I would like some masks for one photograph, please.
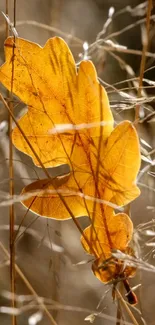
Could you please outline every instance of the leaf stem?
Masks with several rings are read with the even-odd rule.
[[[126,302],[123,298],[119,290],[117,288],[115,289],[116,291],[117,296],[121,303],[124,307],[129,316],[132,321],[134,325],[139,325],[139,324],[135,318],[133,314],[128,306]]]

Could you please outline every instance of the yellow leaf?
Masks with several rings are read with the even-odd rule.
[[[98,82],[96,72],[92,63],[88,61],[82,62],[77,73],[74,61],[72,55],[65,42],[59,38],[54,38],[48,40],[43,48],[34,43],[21,39],[17,39],[14,50],[14,71],[13,92],[29,105],[28,113],[21,118],[19,122],[20,126],[44,165],[46,167],[69,163],[72,170],[74,181],[74,191],[80,191],[85,196],[89,195],[98,199],[111,201],[119,205],[125,205],[139,195],[139,190],[134,183],[139,169],[140,161],[139,145],[136,132],[132,124],[126,121],[117,126],[112,133],[113,125],[113,120],[105,90],[101,86]],[[5,43],[6,55],[6,63],[1,67],[0,74],[0,79],[7,88],[11,90],[13,49],[14,42],[14,38],[8,38]],[[16,147],[32,157],[35,164],[39,165],[35,156],[31,151],[28,144],[22,136],[16,127],[13,133],[13,141]],[[57,130],[57,125],[64,127],[61,133],[52,133],[51,130]],[[72,191],[72,179],[67,185],[67,190]],[[98,165],[99,167],[98,179],[96,179],[96,171]],[[101,142],[100,151],[98,153],[98,146]],[[73,127],[65,131],[66,126]],[[39,213],[46,215],[46,211]],[[32,203],[31,207],[33,211],[34,204]],[[102,121],[103,126],[98,125]],[[92,214],[88,210],[86,214]],[[67,204],[69,199],[69,194],[67,198]],[[44,200],[44,194],[41,199]]]
[[[124,262],[113,257],[112,250],[117,249],[133,255],[128,246],[132,236],[133,226],[129,217],[123,213],[115,214],[112,208],[108,208],[108,204],[114,203],[119,206],[127,204],[138,196],[140,192],[136,184],[136,179],[140,166],[140,151],[138,137],[134,126],[129,121],[121,122],[113,131],[113,118],[106,92],[103,87],[99,84],[95,68],[92,62],[88,61],[81,62],[77,71],[73,57],[67,45],[61,38],[56,37],[48,40],[43,48],[36,44],[19,38],[14,42],[14,38],[8,38],[5,43],[5,49],[6,61],[0,69],[0,81],[28,106],[28,111],[19,121],[20,127],[33,148],[33,152],[17,127],[13,130],[12,139],[14,144],[17,148],[31,157],[36,165],[41,167],[35,155],[38,156],[45,168],[56,166],[66,163],[70,165],[71,173],[65,176],[49,179],[38,180],[27,186],[22,191],[23,199],[22,203],[36,214],[47,217],[63,220],[73,217],[79,217],[85,215],[89,216],[92,224],[84,230],[81,241],[86,252],[94,255],[95,259],[92,267],[95,275],[103,282],[134,275],[136,269],[124,265]]]
[[[95,260],[92,265],[92,269],[96,277],[101,281],[105,283],[118,278],[123,278],[134,276],[136,271],[135,267],[124,266],[124,261],[118,260],[112,256],[112,250],[119,250],[129,255],[133,255],[133,250],[127,246],[132,238],[133,230],[133,226],[132,222],[127,214],[123,213],[115,214],[112,208],[106,207],[104,210],[104,215],[98,215],[93,224],[88,227],[83,231],[83,235],[81,237],[81,242],[86,252],[94,256]]]
[[[29,106],[27,114],[18,121],[23,131],[46,168],[66,163],[72,164],[72,150],[76,147],[77,133],[85,133],[83,141],[89,137],[97,137],[101,134],[99,124],[102,118],[104,119],[104,125],[101,130],[103,141],[107,139],[113,128],[113,119],[106,92],[98,82],[96,72],[92,62],[85,61],[81,63],[77,74],[75,63],[71,53],[67,45],[61,38],[56,37],[49,39],[43,48],[34,43],[18,38],[14,45],[14,38],[8,38],[5,43],[6,61],[0,70],[0,81],[11,91],[12,75],[13,72],[13,92],[23,101]],[[31,156],[35,164],[40,165],[26,142],[17,127],[13,132],[12,139],[14,144],[18,149]],[[61,134],[54,134],[51,130],[57,130],[57,125],[65,129]],[[86,130],[77,131],[75,126],[80,127],[81,124],[87,124]],[[73,129],[65,131],[66,126],[72,125]],[[83,148],[83,143],[79,140],[78,144]],[[15,66],[12,69],[12,60]],[[13,55],[13,46],[15,46],[14,51],[14,58]]]
[[[83,246],[87,253],[91,254],[91,250],[95,251],[97,258],[104,254],[108,255],[112,249],[124,250],[127,246],[132,237],[133,229],[132,221],[130,219],[127,214],[123,213],[115,214],[114,213],[112,208],[107,208],[104,213],[104,215],[98,215],[95,219],[94,224],[89,226],[83,231],[84,235],[81,238],[81,242]],[[91,242],[91,246],[88,246],[87,242],[85,241],[85,237]]]
[[[119,260],[114,258],[110,252],[100,256],[99,258],[95,260],[92,266],[92,271],[93,269],[94,274],[101,282],[106,283],[110,282],[111,281],[115,281],[128,278],[128,277],[132,277],[134,276],[136,272],[136,268],[132,266],[126,266],[124,262],[125,261]],[[133,252],[131,248],[129,247],[128,246],[124,252],[125,254],[133,256]]]
[[[5,53],[6,61],[0,71],[0,81],[11,91],[12,77],[12,72],[14,77],[13,84],[13,92],[26,104],[32,109],[35,109],[36,114],[39,112],[45,112],[49,111],[49,119],[53,111],[54,106],[55,123],[60,123],[60,119],[64,123],[68,123],[68,119],[67,114],[63,114],[65,109],[72,115],[71,118],[73,118],[73,112],[71,102],[70,93],[74,94],[74,88],[76,77],[76,71],[74,59],[69,49],[64,41],[57,37],[49,39],[43,48],[37,44],[20,38],[16,38],[16,43],[14,44],[14,38],[10,37],[5,41]],[[68,79],[72,82],[70,86],[68,83]],[[68,98],[66,107],[64,108],[65,103]],[[13,52],[13,45],[15,47]],[[52,126],[52,120],[51,122],[51,128]],[[12,61],[13,63],[13,69],[12,66]]]
[[[95,179],[95,174],[97,163],[97,148],[93,144],[86,143],[86,139],[83,140],[84,135],[80,136],[82,140],[82,146],[79,139],[77,139],[75,147],[74,146],[72,156],[73,162],[73,171],[67,183],[63,187],[62,196],[65,198],[66,204],[70,205],[73,198],[73,191],[74,193],[74,202],[73,207],[75,207],[75,202],[79,200],[78,192],[79,192],[86,197],[85,202],[87,206],[87,210],[83,213],[92,217],[93,205],[96,198],[114,203],[119,206],[127,204],[136,198],[140,193],[139,189],[135,184],[136,177],[140,166],[140,157],[138,137],[135,129],[131,123],[126,121],[116,127],[109,137],[101,155],[102,162],[101,163],[98,180]],[[52,214],[52,207],[50,215],[45,209],[46,205],[42,201],[42,208],[44,205],[44,210],[37,212],[40,215],[48,216],[56,218]],[[32,187],[36,186],[36,191],[39,184],[39,190],[40,188],[39,182],[35,182],[35,186],[32,182]],[[49,181],[47,181],[47,188],[53,188]],[[27,186],[24,191],[31,190],[31,185]],[[36,209],[32,202],[31,206],[32,212]],[[38,200],[46,200],[44,194]],[[30,202],[27,201],[23,203],[28,207]],[[61,201],[58,206],[62,209],[63,204]],[[51,195],[51,208],[54,202]],[[93,219],[98,218],[97,211]],[[62,218],[65,219],[65,213],[62,213]],[[74,215],[77,216],[75,209],[73,209]],[[65,191],[69,191],[66,197]],[[90,196],[92,200],[86,198]],[[60,200],[57,195],[57,200]]]
[[[113,202],[120,206],[126,204],[130,202],[134,199],[140,194],[140,190],[136,185],[136,179],[140,166],[140,148],[137,133],[132,123],[128,121],[124,121],[117,126],[113,131],[109,137],[106,144],[103,149],[103,154],[101,154],[102,160],[101,176],[104,180],[104,187],[102,193],[103,198]]]
[[[62,220],[71,218],[71,212],[74,216],[78,217],[82,216],[87,215],[87,211],[85,206],[83,197],[79,195],[82,193],[77,192],[77,186],[74,179],[68,175],[63,177],[58,177],[54,179],[45,179],[34,182],[24,188],[21,194],[25,196],[22,203],[31,210],[38,215],[46,217],[50,217],[54,219],[58,219]],[[68,208],[65,207],[63,201],[64,199]]]

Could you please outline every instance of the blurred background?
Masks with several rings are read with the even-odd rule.
[[[69,45],[77,63],[82,59],[90,58],[95,64],[98,74],[107,90],[116,123],[124,119],[134,120],[138,89],[138,79],[140,72],[141,57],[145,35],[145,30],[147,7],[148,2],[123,0],[104,1],[100,0],[22,0],[16,1],[16,29],[19,36],[38,43],[43,46],[47,39],[56,35],[62,37]],[[52,312],[54,318],[59,325],[81,325],[86,323],[85,318],[94,312],[101,312],[113,317],[113,321],[96,316],[94,321],[95,325],[116,323],[115,319],[117,310],[116,305],[112,300],[110,288],[99,282],[94,276],[91,270],[90,258],[83,250],[80,243],[80,234],[71,220],[63,222],[38,218],[29,212],[24,219],[19,238],[16,243],[16,262],[39,296],[61,303],[58,309]],[[150,26],[148,52],[146,58],[144,87],[141,92],[140,111],[141,122],[138,130],[141,140],[141,149],[143,158],[139,183],[142,194],[131,206],[131,216],[135,227],[134,240],[135,246],[140,258],[149,263],[154,264],[154,257],[153,238],[147,234],[146,229],[154,231],[155,192],[154,181],[154,153],[155,143],[154,118],[155,54],[155,17],[154,8],[152,7]],[[154,306],[155,273],[143,270],[137,272],[137,276],[131,281],[132,287],[141,284],[140,294],[137,288],[137,294],[141,296],[138,308],[142,311],[142,316],[134,309],[134,314],[140,324],[153,324],[155,315]],[[0,184],[1,202],[3,202],[9,192],[9,160],[8,115],[4,106],[0,102]],[[36,178],[36,172],[41,174],[33,164],[31,159],[14,149],[15,194],[19,194],[24,186]],[[1,247],[0,252],[0,306],[10,306],[10,289],[9,266],[8,258]],[[7,250],[9,247],[9,207],[0,204],[0,240]],[[48,317],[37,307],[26,311],[17,317],[17,325],[36,324],[31,316],[35,313],[42,319],[38,323],[44,325],[52,324]],[[0,13],[0,63],[2,64],[4,60],[3,44],[6,37],[5,17]],[[16,284],[16,290],[18,297],[31,294],[17,273]],[[15,206],[15,226],[16,231],[25,214],[25,210],[19,202]],[[8,325],[12,322],[10,315],[0,313],[0,324]],[[9,14],[10,22],[13,22],[13,1],[9,0]],[[19,306],[33,305],[34,300],[31,296],[28,301],[19,301]],[[24,104],[20,104],[15,114],[18,118],[25,108]],[[1,0],[0,7],[0,12],[6,13],[6,1]],[[83,217],[79,222],[84,229],[89,221]],[[8,94],[1,85],[1,91],[5,98]],[[153,243],[151,247],[146,246],[149,240]],[[54,172],[59,172],[56,168]],[[100,306],[96,309],[100,301]]]

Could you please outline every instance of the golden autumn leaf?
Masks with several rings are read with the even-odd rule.
[[[132,237],[133,229],[133,225],[131,220],[127,214],[121,213],[115,214],[112,208],[107,207],[104,211],[104,215],[98,215],[98,219],[94,220],[93,226],[92,224],[83,231],[84,235],[81,239],[82,244],[87,253],[91,254],[91,249],[92,247],[96,254],[96,257],[100,257],[104,253],[109,253],[113,249],[124,250],[127,246]],[[84,238],[84,236],[91,240],[91,247],[87,244]]]
[[[114,258],[110,252],[102,255],[93,262],[92,267],[94,274],[101,282],[106,283],[110,282],[111,281],[120,281],[122,277],[123,278],[126,279],[130,277],[134,277],[136,272],[136,268],[132,266],[125,265],[124,261]],[[133,252],[131,248],[129,247],[128,247],[122,252],[126,254],[133,256]]]
[[[84,230],[81,238],[81,242],[86,252],[95,256],[95,260],[92,266],[93,271],[97,278],[103,282],[106,283],[124,274],[124,276],[133,276],[135,273],[135,268],[131,267],[125,267],[123,262],[112,257],[112,250],[116,249],[126,253],[127,254],[133,254],[133,250],[129,249],[128,245],[131,240],[133,232],[133,225],[131,220],[127,214],[121,213],[115,214],[112,208],[106,207],[103,214],[99,216],[95,220],[93,225],[91,225]]]
[[[113,119],[108,100],[107,95],[103,87],[99,84],[94,66],[91,61],[85,61],[81,63],[77,72],[73,57],[66,43],[61,38],[55,37],[48,40],[43,49],[34,43],[18,38],[14,45],[14,38],[8,38],[5,43],[5,51],[6,61],[0,70],[0,80],[10,91],[12,80],[12,59],[14,63],[14,74],[12,91],[24,102],[28,105],[28,112],[19,121],[20,126],[36,152],[45,167],[50,167],[66,163],[71,163],[71,157],[73,149],[76,150],[77,144],[81,148],[83,154],[83,142],[86,138],[84,145],[87,150],[88,140],[89,137],[89,144],[91,138],[100,136],[100,126],[94,127],[80,131],[85,134],[82,140],[76,143],[77,133],[75,129],[63,132],[59,134],[51,132],[58,126],[63,125],[64,127],[70,125],[74,127],[74,125],[99,123],[103,119],[105,124],[102,127],[102,134],[103,140],[107,139],[113,128]],[[35,164],[40,166],[35,156],[21,134],[18,128],[14,128],[12,139],[14,144],[18,149],[31,156]],[[13,53],[13,45],[15,47]]]
[[[100,167],[98,180],[95,179],[95,172],[97,164],[97,149],[94,145],[86,153],[85,157],[81,157],[78,146],[74,153],[73,161],[77,161],[74,170],[63,185],[57,187],[61,194],[65,199],[67,205],[75,207],[76,201],[79,208],[78,209],[78,215],[75,208],[74,213],[75,216],[87,215],[91,218],[93,213],[94,200],[99,199],[114,203],[119,206],[124,205],[132,201],[139,195],[140,191],[135,182],[140,165],[140,155],[138,137],[135,129],[131,122],[125,121],[118,125],[111,134],[106,142],[102,147],[100,157]],[[40,215],[61,219],[68,219],[70,216],[69,212],[64,208],[64,204],[56,193],[51,180],[46,180],[46,186],[42,187],[41,181],[37,181],[25,187],[23,193],[27,193],[35,189],[41,190],[44,189],[44,191],[48,190],[48,196],[42,192],[37,197],[33,196],[23,202],[26,207],[31,206],[32,211],[33,211]],[[86,165],[78,165],[78,161],[75,157],[80,157],[80,161],[85,158]],[[59,207],[59,209],[47,209],[46,207],[53,204],[54,207]],[[94,217],[95,220],[96,215]]]
[[[31,210],[37,214],[45,217],[49,217],[53,219],[57,219],[62,220],[71,218],[70,210],[77,217],[83,216],[87,214],[87,211],[84,204],[84,200],[80,193],[74,191],[74,187],[71,188],[71,184],[67,189],[68,178],[70,181],[70,175],[62,177],[58,177],[54,179],[44,179],[36,181],[30,184],[23,189],[22,194],[26,198],[21,202]],[[60,194],[65,201],[68,207],[67,209],[58,194],[58,193]],[[76,186],[75,181],[72,186]]]
[[[5,51],[6,61],[0,69],[0,80],[6,88],[10,90],[22,100],[28,107],[28,111],[18,122],[25,135],[25,139],[17,126],[13,129],[12,138],[14,145],[20,150],[31,157],[35,165],[47,168],[56,166],[66,163],[70,166],[70,174],[60,177],[38,180],[25,187],[22,192],[24,205],[35,213],[41,216],[62,220],[73,217],[89,216],[92,224],[83,231],[81,242],[87,253],[94,255],[95,259],[92,268],[95,276],[105,283],[120,277],[129,277],[135,275],[135,268],[124,266],[124,262],[113,257],[112,250],[116,249],[126,253],[133,254],[128,245],[133,233],[133,226],[129,217],[124,213],[115,214],[113,208],[107,206],[113,204],[117,206],[124,206],[136,198],[140,192],[136,184],[136,179],[140,166],[140,151],[138,138],[136,130],[131,122],[125,121],[119,124],[113,129],[113,117],[110,109],[107,95],[105,90],[98,81],[95,67],[91,61],[82,61],[77,69],[72,55],[66,43],[60,38],[56,37],[49,39],[43,48],[36,44],[20,38],[14,43],[14,38],[10,37],[5,41]],[[31,143],[32,149],[26,139]]]
[[[103,195],[105,199],[110,200],[120,206],[124,205],[128,203],[134,199],[140,194],[140,190],[136,185],[136,178],[139,171],[141,159],[140,154],[140,149],[139,142],[136,130],[131,122],[125,120],[116,127],[108,138],[107,143],[103,150],[103,156],[102,167],[103,167],[101,172],[106,184],[105,186],[105,190]]]
[[[139,190],[134,183],[139,169],[140,161],[139,145],[136,132],[132,124],[126,121],[117,126],[112,133],[113,125],[113,118],[109,106],[108,98],[104,89],[98,82],[94,65],[89,61],[82,61],[77,74],[74,60],[68,47],[62,39],[57,37],[48,40],[43,49],[34,43],[18,38],[15,45],[13,38],[8,38],[5,43],[6,61],[0,70],[0,80],[7,88],[11,89],[12,64],[13,46],[14,46],[14,71],[13,92],[29,106],[28,111],[19,121],[20,126],[45,167],[53,166],[69,162],[72,170],[71,176],[64,186],[60,188],[61,193],[65,198],[67,205],[78,199],[78,193],[113,202],[119,205],[125,205],[139,195]],[[42,193],[39,197],[39,206],[35,202],[35,198],[24,201],[24,204],[40,215],[53,217],[47,208],[50,200],[50,196]],[[17,148],[31,156],[35,164],[40,165],[17,127],[13,130],[13,142]],[[62,202],[58,204],[59,198],[54,194],[53,204],[57,204],[62,212],[62,220],[69,217],[63,213]],[[24,189],[24,193],[34,188],[41,189],[42,182],[38,181]],[[47,180],[43,190],[54,191],[51,180]],[[76,127],[84,123],[92,127],[77,130]],[[61,125],[65,128],[60,133],[51,132]],[[86,203],[90,206],[85,210],[92,210],[93,200]],[[97,165],[99,165],[98,179],[95,180]],[[98,156],[98,145],[101,140],[100,153]],[[92,123],[100,123],[102,120],[103,126],[97,125]],[[69,130],[65,129],[69,126]]]

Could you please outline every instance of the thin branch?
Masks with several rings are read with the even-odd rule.
[[[132,24],[131,24],[120,30],[116,32],[114,32],[106,37],[105,40],[112,38],[113,38],[120,35],[125,32],[129,31],[130,29],[134,28],[139,25],[143,24],[147,21],[148,17],[147,18],[143,18],[137,21]],[[155,15],[149,15],[149,21],[151,20],[155,20]],[[152,1],[152,0],[148,2],[151,2],[152,4]]]
[[[15,281],[16,276],[15,265],[15,255],[14,234],[14,224],[15,220],[14,209],[14,204],[11,204],[9,208],[10,230],[10,242],[9,240],[10,248],[10,281],[12,297],[11,304],[12,308],[16,308],[16,302],[14,298],[16,289],[15,286],[16,286]],[[13,121],[11,115],[9,115],[8,129],[9,139],[9,187],[10,197],[13,198],[14,194],[14,176],[13,157],[13,151],[11,135],[12,131],[12,123]],[[13,112],[13,92],[12,94],[14,75],[14,60],[12,60],[12,64],[11,85],[11,90],[12,91],[8,92],[8,96],[9,100],[8,105],[11,111]],[[13,14],[14,21],[13,25],[15,29],[16,23],[16,0],[13,0],[13,9],[14,7]],[[17,325],[17,322],[16,315],[12,315],[12,325]],[[6,37],[10,36],[9,35],[9,25],[6,19]],[[6,0],[6,16],[8,16],[9,12],[9,4],[8,0]],[[13,52],[13,58],[14,56],[14,46],[12,50]],[[14,45],[15,43],[15,38],[14,36]]]
[[[25,284],[26,286],[34,297],[36,298],[36,300],[44,311],[47,316],[50,320],[52,325],[57,325],[57,324],[53,317],[48,310],[46,306],[38,296],[37,292],[34,289],[30,283],[21,270],[17,265],[16,263],[15,265],[15,269],[18,274]],[[10,256],[9,253],[2,243],[3,242],[0,242],[0,246],[2,250],[8,258],[9,260]]]
[[[114,290],[116,290],[117,296],[123,306],[128,314],[134,325],[139,325],[139,324],[136,320],[133,314],[128,306],[126,302],[123,298],[121,294],[117,288]]]
[[[25,141],[26,141],[30,148],[32,152],[35,156],[37,160],[42,168],[44,172],[47,177],[48,178],[50,179],[51,178],[46,168],[45,167],[37,154],[34,149],[30,142],[25,135],[23,131],[18,122],[14,116],[14,115],[1,93],[0,94],[0,99],[3,103],[4,105],[7,109],[12,118],[12,119],[15,123],[22,135]]]
[[[143,47],[141,60],[140,69],[139,85],[138,92],[138,98],[141,97],[141,94],[143,82],[143,77],[145,68],[146,58],[146,53],[148,48],[149,40],[150,21],[151,19],[152,1],[153,0],[148,0],[148,5],[146,21],[146,31],[144,30],[142,30],[142,37]],[[140,105],[137,105],[135,111],[135,121],[139,119],[140,107]]]

